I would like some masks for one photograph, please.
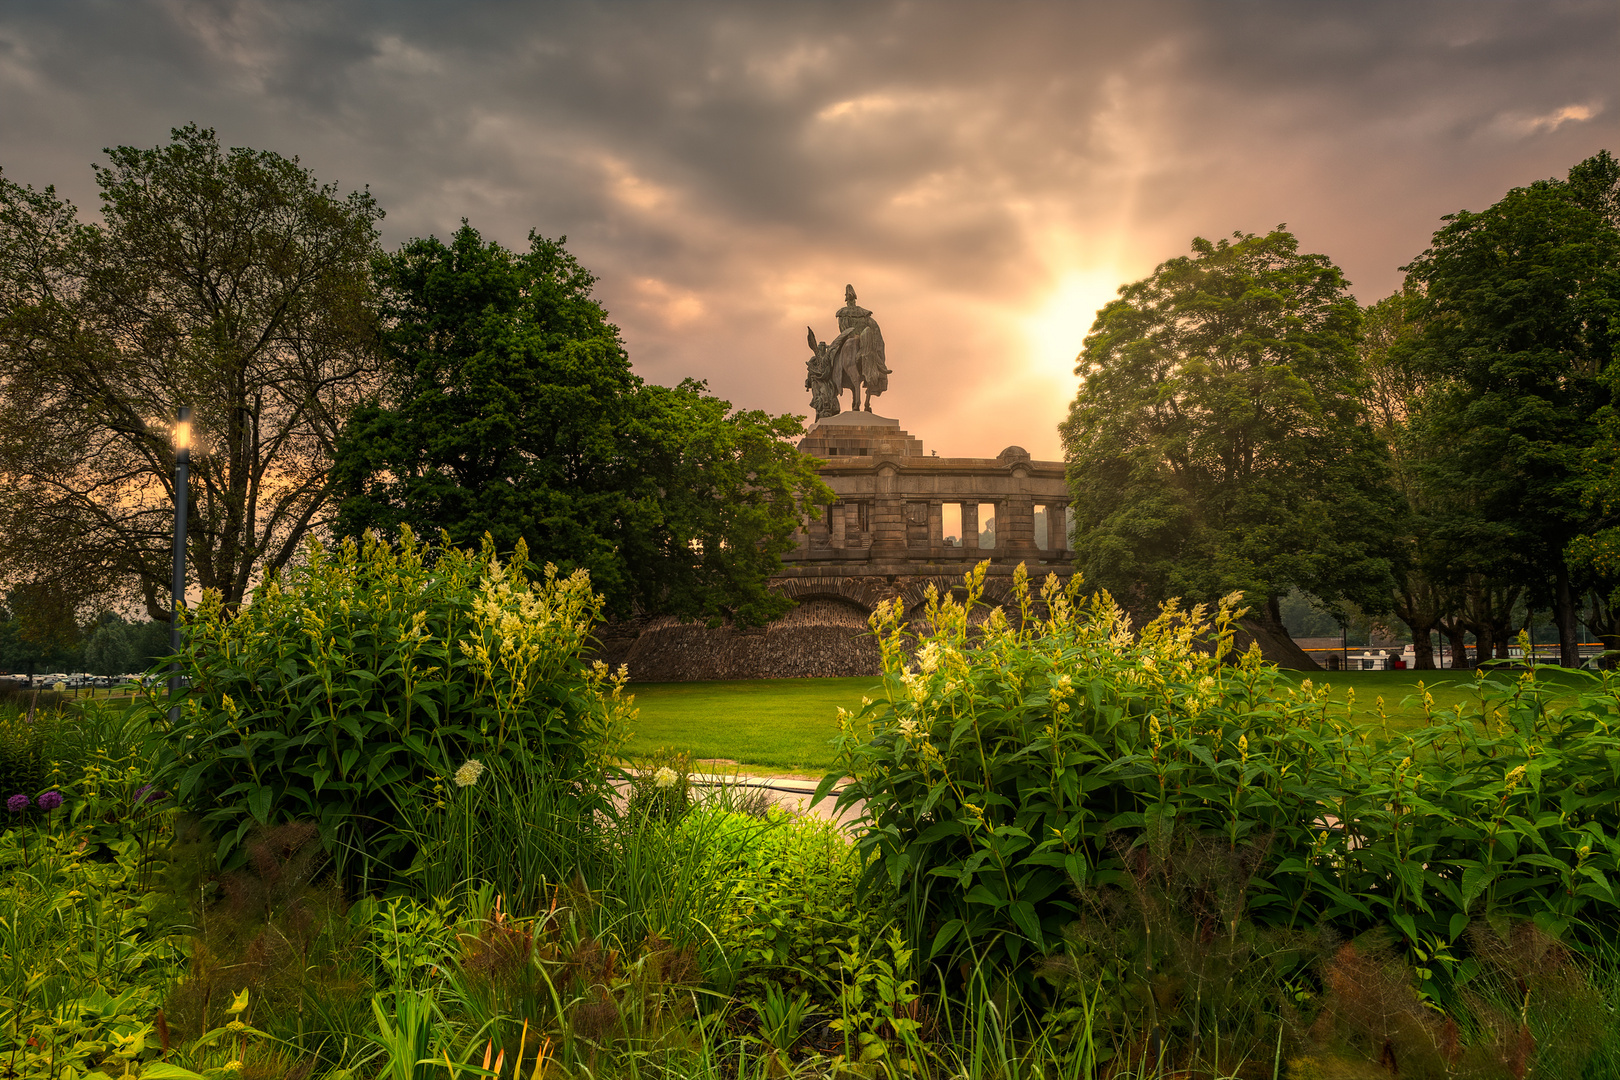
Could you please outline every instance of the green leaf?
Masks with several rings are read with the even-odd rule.
[[[969,903],[985,905],[997,909],[1005,907],[1008,902],[1005,898],[997,895],[984,884],[979,884],[972,887],[967,893],[964,899]]]
[[[930,959],[940,956],[945,948],[964,928],[962,920],[958,918],[953,918],[944,923],[934,937],[930,947],[929,954]]]
[[[1040,947],[1045,947],[1039,919],[1036,914],[1033,904],[1025,900],[1014,900],[1009,907],[1009,914],[1017,926],[1023,931],[1030,941]]]
[[[247,797],[247,806],[254,819],[263,825],[268,825],[273,793],[269,786],[257,785],[249,793]]]
[[[205,1080],[204,1075],[170,1063],[159,1061],[145,1063],[138,1074],[140,1080]]]

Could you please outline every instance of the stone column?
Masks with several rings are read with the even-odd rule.
[[[1048,503],[1046,507],[1046,517],[1049,553],[1065,552],[1068,546],[1067,529],[1067,503]]]
[[[846,546],[847,529],[846,516],[847,503],[835,502],[828,508],[828,519],[831,536],[831,546],[836,550],[843,550]]]
[[[876,559],[887,557],[904,558],[907,550],[905,512],[904,503],[897,492],[897,470],[891,465],[884,465],[879,471],[876,480],[876,495],[871,508],[872,557]]]
[[[1004,500],[997,515],[997,547],[1009,557],[1023,559],[1036,558],[1040,553],[1034,542],[1034,501],[1030,495],[1011,495]]]
[[[977,550],[979,546],[978,504],[976,500],[961,502],[961,523],[963,548],[967,551]]]
[[[943,551],[943,521],[942,500],[930,500],[928,514],[928,525],[929,547],[931,554],[937,555]]]
[[[819,551],[825,558],[825,553],[829,545],[829,512],[825,512],[820,520],[811,520],[806,522],[806,535],[805,544],[807,555],[812,555]]]

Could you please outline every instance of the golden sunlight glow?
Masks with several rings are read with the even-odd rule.
[[[1022,320],[1028,346],[1028,367],[1030,371],[1045,374],[1068,376],[1099,309],[1113,299],[1123,278],[1111,268],[1081,271],[1077,270],[1065,272],[1038,311]]]

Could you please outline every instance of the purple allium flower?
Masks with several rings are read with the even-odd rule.
[[[40,809],[48,811],[59,808],[63,803],[63,797],[59,791],[48,791],[38,796],[37,803]]]
[[[153,784],[147,784],[138,789],[134,798],[134,804],[139,805],[148,802],[166,798],[168,793],[155,789]]]
[[[12,813],[19,813],[23,812],[29,808],[31,800],[24,794],[17,794],[10,797],[7,801],[7,810]]]

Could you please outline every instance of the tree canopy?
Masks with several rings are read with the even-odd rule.
[[[1416,317],[1424,327],[1412,360],[1429,380],[1418,406],[1419,437],[1432,449],[1423,456],[1423,484],[1446,511],[1439,524],[1462,560],[1485,579],[1548,582],[1566,665],[1576,663],[1578,593],[1569,564],[1572,542],[1597,526],[1585,463],[1602,434],[1602,419],[1612,413],[1612,366],[1620,318],[1620,238],[1613,211],[1620,170],[1606,152],[1576,166],[1565,181],[1547,180],[1513,190],[1485,211],[1451,214],[1426,251],[1406,268]]]
[[[1387,455],[1372,429],[1362,398],[1365,384],[1355,353],[1363,316],[1339,269],[1324,255],[1299,253],[1296,239],[1281,227],[1263,236],[1236,233],[1231,240],[1194,240],[1191,254],[1164,262],[1151,277],[1125,286],[1094,322],[1075,367],[1083,382],[1062,429],[1075,503],[1075,548],[1089,583],[1107,588],[1129,607],[1143,611],[1172,596],[1204,602],[1241,589],[1262,619],[1278,625],[1277,600],[1295,586],[1326,600],[1349,599],[1374,612],[1388,610],[1392,583],[1389,529],[1398,508],[1389,484]]]
[[[503,550],[524,539],[534,560],[587,569],[615,614],[643,611],[759,623],[789,606],[766,588],[804,513],[831,497],[807,460],[786,439],[803,431],[796,418],[733,409],[690,379],[671,389],[646,383],[633,373],[618,332],[592,294],[594,280],[559,241],[531,234],[528,251],[511,252],[464,223],[448,244],[435,238],[414,240],[376,263],[388,377],[384,394],[357,409],[339,445],[333,472],[342,495],[338,526],[343,533],[443,530],[458,547],[475,544],[486,531]]]
[[[135,594],[154,618],[167,619],[174,492],[171,426],[177,405],[194,407],[188,565],[194,583],[238,604],[258,577],[286,563],[308,531],[326,520],[329,455],[344,414],[367,389],[375,361],[370,339],[369,268],[381,212],[367,192],[340,193],[291,159],[252,149],[222,150],[212,129],[177,128],[166,147],[107,149],[109,164],[96,167],[102,222],[81,223],[71,203],[0,177],[0,545],[0,564],[14,580],[53,582],[78,597]]]

